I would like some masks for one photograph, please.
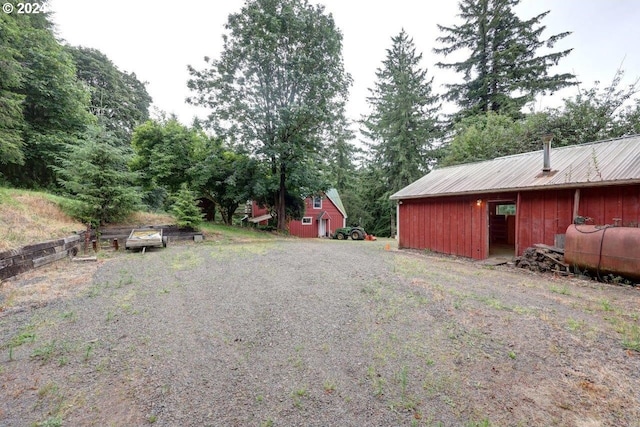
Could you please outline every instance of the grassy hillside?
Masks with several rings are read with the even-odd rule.
[[[72,200],[42,192],[12,189],[0,187],[0,251],[17,248],[25,245],[68,236],[74,232],[84,230],[86,226],[70,217],[65,211],[64,207],[73,204]],[[166,224],[176,222],[172,217],[165,215],[158,215],[139,212],[134,214],[121,225],[158,224]]]

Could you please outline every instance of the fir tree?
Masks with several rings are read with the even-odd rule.
[[[462,109],[461,115],[466,116],[489,111],[518,116],[522,107],[540,94],[551,93],[565,87],[577,84],[574,74],[549,74],[550,68],[570,53],[572,49],[538,55],[540,48],[551,49],[557,41],[567,37],[571,32],[564,32],[542,40],[542,34],[545,28],[541,22],[549,10],[523,22],[513,11],[521,0],[461,0],[459,6],[463,24],[450,27],[438,25],[443,35],[436,40],[443,46],[433,50],[446,56],[459,51],[470,51],[469,57],[458,62],[438,63],[439,67],[451,69],[464,75],[464,82],[449,85],[448,99],[457,102]]]
[[[376,163],[388,179],[387,186],[390,191],[397,191],[425,174],[435,159],[434,141],[440,134],[436,113],[439,108],[437,96],[432,94],[432,79],[427,79],[427,69],[420,69],[421,54],[417,54],[412,39],[402,30],[397,36],[392,38],[392,46],[388,51],[382,67],[376,71],[377,80],[374,88],[370,89],[371,95],[367,100],[373,111],[363,122],[363,133],[372,140],[371,146]]]
[[[427,79],[427,69],[420,69],[421,54],[417,54],[412,40],[403,29],[397,36],[392,38],[392,46],[388,51],[382,67],[376,71],[377,80],[367,101],[372,108],[372,113],[362,121],[365,128],[361,131],[372,141],[371,148],[374,157],[369,175],[377,177],[375,183],[371,183],[372,194],[367,195],[367,200],[381,205],[374,231],[381,235],[393,235],[395,231],[395,212],[388,199],[391,194],[423,176],[435,161],[436,153],[434,142],[440,135],[436,113],[439,108],[437,95],[432,94],[432,79]]]
[[[127,163],[128,157],[124,148],[119,146],[119,141],[100,127],[92,127],[77,145],[69,145],[67,155],[59,159],[60,167],[53,167],[59,176],[58,181],[62,188],[77,201],[74,211],[74,215],[84,222],[91,222],[95,227],[123,219],[139,205],[140,198],[133,185],[136,174],[128,170]]]
[[[196,229],[203,222],[203,215],[196,203],[194,194],[191,191],[186,183],[182,183],[180,189],[175,197],[175,202],[172,208],[172,212],[177,221],[177,225],[181,228],[185,228]]]

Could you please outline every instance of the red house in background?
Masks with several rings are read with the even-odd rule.
[[[305,212],[304,217],[300,220],[293,220],[289,222],[288,227],[290,235],[304,238],[325,237],[330,237],[339,228],[345,227],[347,215],[337,190],[333,189],[329,189],[320,196],[308,197],[305,200]],[[262,225],[266,225],[271,216],[266,208],[258,206],[256,202],[252,202],[251,207],[252,213],[248,221]]]
[[[514,155],[481,162],[438,168],[391,196],[397,203],[399,248],[429,249],[438,252],[483,260],[496,253],[520,256],[526,248],[536,243],[563,246],[566,230],[576,217],[588,217],[596,224],[617,224],[636,228],[640,223],[640,135],[618,139],[558,148]]]

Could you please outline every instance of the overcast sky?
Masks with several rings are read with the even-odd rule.
[[[153,0],[116,0],[102,1],[72,0],[50,0],[49,9],[53,12],[58,36],[69,44],[95,48],[106,54],[120,70],[135,72],[140,80],[148,82],[147,88],[154,101],[153,106],[168,113],[174,113],[187,125],[196,114],[204,117],[206,113],[185,104],[184,100],[189,94],[186,84],[188,77],[187,64],[200,69],[204,66],[203,56],[218,57],[221,49],[223,28],[229,14],[240,10],[245,0],[189,0],[183,1]],[[403,28],[414,41],[417,52],[423,54],[423,66],[434,79],[435,93],[444,93],[444,84],[455,82],[458,76],[435,67],[435,62],[447,60],[431,51],[439,34],[437,24],[448,26],[457,24],[457,0],[310,0],[310,2],[324,4],[343,34],[343,52],[346,69],[354,79],[346,112],[351,119],[358,119],[369,110],[366,101],[368,89],[374,85],[376,68],[380,67],[393,37]],[[596,79],[607,85],[620,65],[626,71],[624,83],[631,84],[640,74],[640,0],[523,0],[516,11],[523,20],[547,10],[552,12],[542,21],[547,27],[546,36],[569,30],[571,35],[556,44],[555,50],[574,48],[573,52],[563,60],[554,72],[571,72],[577,75],[584,88],[591,87]],[[577,88],[571,88],[538,103],[537,108],[558,105],[562,97],[575,95]]]

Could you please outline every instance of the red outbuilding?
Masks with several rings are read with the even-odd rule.
[[[612,224],[635,227],[640,223],[640,135],[618,139],[564,147],[550,150],[550,141],[546,141],[544,150],[493,159],[488,161],[438,168],[390,197],[397,201],[398,243],[400,248],[424,249],[477,259],[484,259],[494,254],[518,256],[535,243],[562,246],[567,227],[577,218],[595,224]]]
[[[339,228],[345,227],[347,215],[337,190],[330,189],[320,195],[305,198],[305,213],[303,219],[289,221],[288,228],[290,235],[304,238],[323,237],[330,237]],[[266,208],[258,206],[256,202],[253,201],[250,222],[259,223],[263,225],[267,223],[271,216]]]

